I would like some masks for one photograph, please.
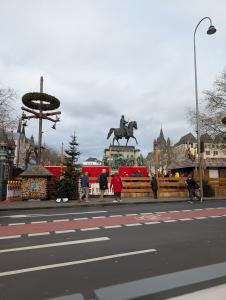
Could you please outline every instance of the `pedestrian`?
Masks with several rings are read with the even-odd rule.
[[[199,199],[197,200],[201,200],[201,197],[196,193],[196,189],[199,189],[199,185],[196,182],[192,176],[189,176],[187,180],[186,180],[188,192],[189,194],[189,198],[188,202],[191,203],[193,203],[193,198],[195,197]]]
[[[112,202],[120,202],[122,201],[121,198],[122,185],[122,181],[118,173],[115,173],[112,178],[111,182],[110,187],[113,189],[114,193],[115,200]]]
[[[56,200],[57,203],[60,203],[61,201],[63,202],[67,202],[68,200],[66,189],[65,180],[63,176],[61,176],[60,179],[58,191],[58,198]]]
[[[82,195],[80,199],[80,202],[85,201],[85,202],[89,202],[88,197],[89,199],[89,181],[88,172],[85,172],[83,176],[81,177],[81,181]]]
[[[100,195],[100,201],[104,201],[104,196],[105,190],[109,189],[108,188],[108,181],[107,176],[106,169],[103,169],[98,181],[99,181]]]
[[[152,191],[153,191],[154,199],[157,199],[158,197],[157,190],[158,192],[158,184],[155,174],[154,176],[153,174],[152,179],[150,183]]]

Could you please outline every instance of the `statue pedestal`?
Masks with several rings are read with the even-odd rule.
[[[108,149],[107,147],[104,151],[104,155],[108,158],[108,163],[113,169],[117,169],[120,166],[137,166],[137,160],[140,155],[140,150],[135,148],[134,146],[114,146],[110,145]]]

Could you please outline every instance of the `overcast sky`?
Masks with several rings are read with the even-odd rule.
[[[20,108],[22,95],[31,91],[39,91],[39,77],[44,75],[44,91],[59,98],[61,102],[62,117],[56,131],[51,129],[52,124],[45,122],[44,130],[48,131],[43,137],[46,143],[59,150],[62,141],[66,144],[71,134],[75,131],[80,144],[81,160],[91,156],[102,158],[104,148],[108,147],[110,142],[106,137],[110,128],[119,126],[120,115],[124,114],[126,119],[138,121],[138,129],[135,133],[142,153],[146,155],[152,149],[153,139],[157,137],[162,125],[165,136],[176,142],[183,135],[192,130],[186,119],[186,109],[194,105],[193,31],[200,19],[206,16],[211,17],[218,32],[212,36],[206,35],[208,20],[200,25],[197,35],[197,53],[200,97],[203,89],[211,88],[213,82],[226,66],[226,0],[195,0],[191,1],[179,0],[60,0],[0,0],[1,7],[0,30],[0,87],[10,86],[18,92],[18,101],[15,105]],[[27,129],[28,135],[33,133],[37,139],[37,121],[31,121]],[[129,145],[135,145],[132,140]]]

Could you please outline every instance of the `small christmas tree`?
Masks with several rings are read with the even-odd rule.
[[[71,136],[71,140],[69,141],[68,146],[65,150],[65,154],[66,170],[64,175],[65,179],[66,187],[68,195],[69,198],[75,200],[75,199],[79,199],[79,195],[78,186],[80,172],[79,172],[77,163],[80,153],[78,149],[79,143],[78,145],[77,138],[74,132],[74,135]]]

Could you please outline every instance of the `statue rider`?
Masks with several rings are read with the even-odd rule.
[[[125,126],[129,123],[125,120],[124,115],[122,115],[120,121],[120,128],[122,136],[126,136],[128,132],[127,131],[127,126]]]

